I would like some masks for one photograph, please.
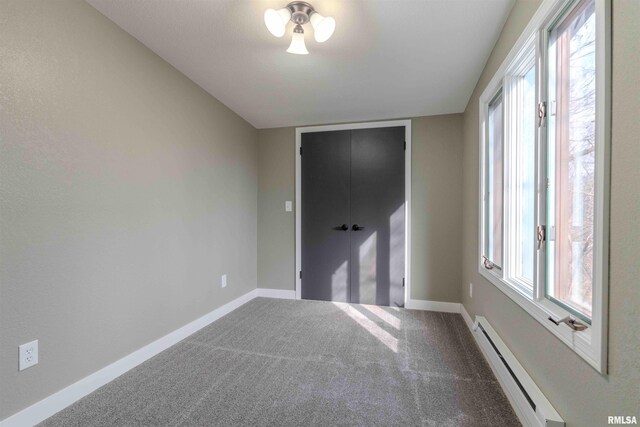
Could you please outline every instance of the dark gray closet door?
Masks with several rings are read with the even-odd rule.
[[[330,131],[332,132],[303,133],[301,142],[302,152],[301,162],[302,172],[302,230],[301,234],[302,246],[302,284],[301,297],[307,299],[350,302],[349,288],[350,272],[349,216],[350,178],[350,131]]]
[[[404,249],[405,237],[405,170],[404,127],[351,130],[351,172],[350,176],[351,234],[350,302],[357,303],[404,307],[404,291],[403,286],[405,253]]]

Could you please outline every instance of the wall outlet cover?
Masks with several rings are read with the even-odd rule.
[[[227,286],[227,274],[223,274],[221,277],[221,287],[224,288]]]
[[[469,295],[471,299],[473,296],[473,283],[469,283]]]
[[[38,364],[38,340],[33,341],[19,346],[19,370],[21,371],[28,368]]]
[[[292,201],[285,201],[285,211],[288,212],[292,212],[293,208]]]

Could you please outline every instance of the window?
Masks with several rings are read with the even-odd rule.
[[[505,82],[507,89],[506,115],[507,119],[507,150],[509,154],[507,165],[508,175],[507,198],[508,202],[507,229],[509,260],[505,278],[512,285],[528,296],[532,296],[534,279],[535,225],[535,207],[536,123],[536,96],[535,39],[531,38],[517,59],[507,71]]]
[[[595,44],[595,5],[593,0],[583,2],[550,31],[548,54],[548,74],[549,78],[548,99],[550,107],[547,131],[548,155],[547,228],[548,232],[547,255],[547,280],[546,297],[590,324],[592,313],[592,300],[595,188],[595,79],[596,75]]]
[[[517,157],[516,192],[516,220],[517,227],[515,231],[516,247],[516,276],[528,284],[533,284],[534,234],[535,191],[535,69],[533,63],[520,80],[522,95],[520,125],[517,144]]]
[[[503,252],[503,178],[504,174],[503,165],[503,155],[504,151],[503,138],[503,109],[502,94],[500,92],[489,105],[488,123],[488,137],[486,187],[485,201],[487,224],[487,235],[484,259],[487,266],[494,268],[501,269]]]
[[[544,0],[538,11],[480,98],[481,171],[480,244],[479,271],[554,334],[601,372],[606,371],[606,320],[608,231],[609,93],[605,90],[609,75],[609,14],[606,0]]]

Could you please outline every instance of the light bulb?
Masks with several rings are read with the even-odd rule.
[[[289,47],[286,51],[289,53],[296,54],[305,55],[309,53],[305,46],[304,37],[304,31],[301,25],[298,24],[294,29],[293,35],[291,43]]]
[[[334,18],[330,17],[325,17],[316,12],[311,15],[310,21],[314,29],[314,37],[317,42],[321,43],[329,39],[332,35],[335,29],[336,24]]]
[[[286,29],[286,25],[291,18],[291,11],[287,8],[283,8],[278,10],[270,9],[266,9],[264,16],[265,25],[272,34],[277,37],[282,37],[284,34]]]

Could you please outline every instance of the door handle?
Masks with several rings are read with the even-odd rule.
[[[348,226],[345,224],[340,225],[342,226],[333,227],[334,230],[345,231],[349,230],[348,229]]]
[[[358,226],[358,224],[354,224],[352,227],[352,230],[355,231],[363,230],[365,227]]]

